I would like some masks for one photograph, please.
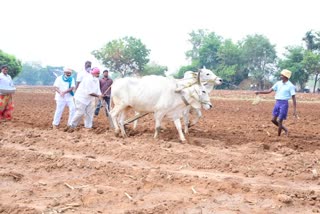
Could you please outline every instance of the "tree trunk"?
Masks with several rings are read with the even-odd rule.
[[[316,86],[318,81],[318,77],[319,73],[317,73],[315,77],[314,88],[313,89],[313,93],[317,92],[316,91]]]
[[[264,84],[265,86],[264,81],[265,80],[260,80],[259,82],[260,86],[260,90],[264,90]]]

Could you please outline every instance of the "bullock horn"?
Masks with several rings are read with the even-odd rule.
[[[201,85],[200,78],[200,73],[201,71],[200,70],[198,71],[197,82],[200,86]]]

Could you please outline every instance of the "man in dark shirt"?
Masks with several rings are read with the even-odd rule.
[[[113,82],[113,80],[108,77],[108,70],[104,70],[103,73],[103,75],[104,77],[100,79],[100,87],[103,98],[106,103],[106,114],[108,117],[108,113],[110,110],[110,100],[111,90],[111,86]],[[102,108],[102,103],[99,99],[99,101],[96,107],[95,113],[96,117],[99,113],[101,106]]]

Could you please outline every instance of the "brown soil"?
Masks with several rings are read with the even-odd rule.
[[[66,131],[67,110],[58,129],[51,129],[51,123],[55,108],[52,89],[42,88],[20,87],[14,96],[15,108],[13,121],[0,123],[0,213],[171,213],[320,213],[320,94],[297,94],[299,119],[292,117],[292,103],[290,103],[289,118],[283,123],[289,128],[289,136],[277,137],[277,129],[271,122],[271,112],[274,104],[272,95],[261,96],[262,101],[256,105],[251,104],[255,97],[251,91],[213,91],[212,96],[214,108],[208,111],[203,111],[203,117],[197,125],[191,128],[187,143],[179,143],[178,134],[172,122],[164,121],[160,139],[153,139],[154,125],[151,114],[139,120],[138,130],[133,130],[131,125],[127,126],[129,137],[124,139],[115,137],[103,112],[94,120],[94,129],[87,131],[81,126],[73,132]]]

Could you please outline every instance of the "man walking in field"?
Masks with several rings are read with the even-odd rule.
[[[53,128],[57,128],[60,123],[61,117],[64,110],[65,106],[68,106],[69,110],[68,126],[72,125],[71,124],[71,119],[73,118],[75,111],[75,107],[73,99],[74,94],[73,91],[75,87],[75,83],[74,79],[71,75],[73,70],[69,69],[64,69],[64,74],[60,76],[57,77],[54,83],[54,88],[56,92],[55,94],[56,106],[56,110],[54,116],[53,123],[52,121]]]
[[[280,136],[283,129],[286,135],[288,135],[288,130],[283,124],[283,119],[284,121],[287,117],[289,105],[288,101],[291,97],[293,101],[293,108],[294,106],[293,114],[295,117],[297,116],[296,111],[296,107],[295,86],[288,80],[291,76],[291,71],[285,69],[281,71],[281,81],[276,82],[269,90],[263,91],[255,91],[255,95],[262,94],[268,94],[274,91],[276,92],[275,96],[276,102],[272,113],[273,113],[272,123],[278,126],[278,136]]]

